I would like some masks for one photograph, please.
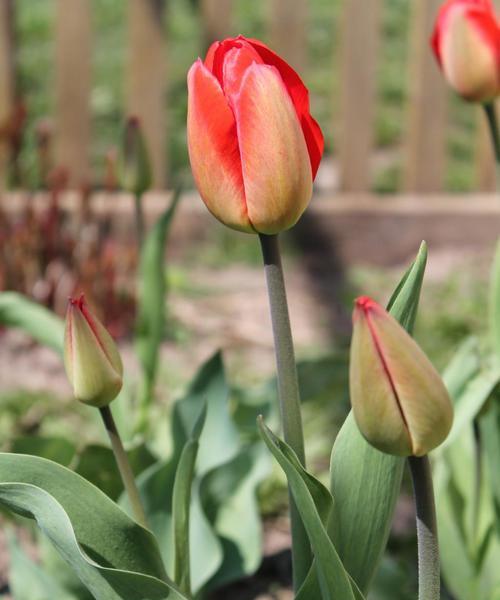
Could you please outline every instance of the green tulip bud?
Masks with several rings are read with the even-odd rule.
[[[108,332],[87,306],[83,296],[78,299],[70,299],[66,317],[64,356],[65,369],[76,398],[83,403],[100,408],[109,404],[120,392],[122,385],[123,366],[118,350],[113,340]]]
[[[126,122],[123,134],[122,143],[120,149],[118,166],[119,182],[122,189],[133,194],[137,197],[140,196],[150,188],[152,178],[150,162],[144,138],[141,129],[138,117],[129,117]]]
[[[381,451],[400,456],[423,456],[443,442],[449,433],[453,418],[452,407],[448,393],[440,376],[418,345],[393,317],[372,299],[360,296],[356,301],[353,316],[353,333],[350,360],[350,390],[352,407],[359,429],[368,442]]]

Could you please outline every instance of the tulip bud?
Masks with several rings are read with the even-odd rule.
[[[113,340],[105,328],[87,307],[83,295],[78,299],[70,299],[66,317],[64,360],[66,372],[73,389],[75,397],[83,403],[100,408],[109,404],[120,392],[122,385],[123,366],[119,353]]]
[[[151,168],[148,154],[142,133],[138,117],[129,117],[126,122],[120,151],[118,168],[120,185],[124,190],[133,194],[138,197],[148,190],[151,186]]]
[[[350,390],[352,407],[359,429],[368,442],[381,451],[400,456],[423,456],[443,442],[450,430],[453,417],[450,399],[442,380],[430,361],[416,343],[392,316],[370,298],[361,297],[356,300],[353,316],[353,333],[350,360]]]
[[[449,0],[440,8],[431,42],[436,57],[448,82],[454,90],[466,100],[480,102],[488,102],[500,94],[500,28],[491,0]]]
[[[312,193],[312,186],[323,151],[323,137],[319,127],[310,114],[308,92],[298,75],[287,63],[259,41],[240,37],[214,43],[208,51],[205,61],[198,59],[190,69],[188,77],[188,113],[187,126],[189,154],[194,178],[202,199],[215,217],[228,226],[238,230],[253,233],[274,234],[289,228],[295,224],[309,203]]]

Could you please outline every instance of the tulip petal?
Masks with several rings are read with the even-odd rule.
[[[380,346],[384,361],[394,387],[405,422],[410,434],[412,451],[412,455],[421,456],[444,441],[451,427],[453,416],[448,393],[441,378],[425,354],[407,332],[387,313],[378,305],[373,303],[367,311],[367,317],[375,337],[380,341]]]
[[[291,97],[304,133],[311,162],[312,176],[314,181],[322,156],[324,147],[324,137],[318,124],[310,114],[309,92],[297,72],[280,57],[259,40],[251,39],[245,40],[254,47],[266,64],[272,65],[277,68]]]
[[[242,231],[253,232],[247,212],[235,118],[217,80],[199,59],[191,68],[188,75],[188,146],[193,175],[207,207],[213,215],[228,226]]]
[[[450,85],[467,100],[476,101],[487,101],[500,93],[500,28],[491,3],[485,0],[453,0],[444,4],[439,13],[431,43],[439,63]]]
[[[255,230],[260,233],[273,234],[293,226],[306,208],[311,198],[312,190],[312,177],[306,142],[292,102],[279,73],[273,66],[253,64],[246,70],[238,97],[234,101],[234,109],[236,118],[248,216]]]
[[[387,367],[369,322],[369,318],[365,311],[356,307],[354,315],[355,323],[351,346],[350,379],[350,390],[352,406],[355,418],[360,430],[369,442],[381,451],[402,456],[412,455],[412,445],[410,436],[395,390],[393,383],[387,371]]]

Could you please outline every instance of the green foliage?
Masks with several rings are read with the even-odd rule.
[[[166,287],[164,252],[169,229],[180,198],[180,187],[175,193],[169,208],[157,222],[145,240],[140,259],[139,278],[138,311],[135,340],[136,349],[143,371],[144,379],[141,402],[141,412],[139,416],[139,429],[144,430],[147,426],[147,411],[152,395],[157,369],[160,344],[163,338],[165,326],[165,309]]]
[[[205,403],[207,407],[206,423],[199,440],[198,456],[191,493],[190,534],[191,555],[190,559],[191,585],[194,593],[215,588],[223,583],[253,572],[260,562],[262,537],[256,494],[256,487],[268,473],[269,461],[260,444],[256,445],[254,440],[242,441],[242,436],[229,410],[229,388],[226,380],[221,356],[217,354],[202,367],[185,396],[175,404],[171,424],[173,448],[170,459],[158,462],[139,477],[138,482],[148,519],[157,538],[168,570],[173,569],[174,555],[174,526],[172,520],[173,507],[171,493],[183,450],[190,441],[192,429]],[[257,415],[254,408],[253,421]]]
[[[13,292],[2,292],[0,295],[0,324],[10,327],[21,329],[29,334],[37,341],[42,344],[51,348],[62,355],[63,351],[64,322],[50,311],[20,294]]]
[[[141,600],[145,597],[158,599],[171,598],[184,599],[167,577],[156,542],[152,534],[135,523],[99,490],[78,475],[57,464],[37,457],[0,453],[0,504],[16,513],[35,519],[39,527],[51,540],[61,555],[71,566],[88,589],[98,598]]]
[[[363,596],[354,592],[348,574],[343,565],[327,531],[333,512],[333,500],[329,491],[302,467],[294,452],[289,446],[274,435],[259,418],[259,427],[263,438],[268,448],[285,472],[296,504],[310,540],[315,559],[315,565],[320,589],[323,600],[354,600]],[[304,584],[309,595],[313,584],[308,577]],[[305,597],[304,591],[298,593]]]
[[[399,494],[404,463],[403,459],[381,453],[368,444],[361,435],[351,413],[345,422],[334,444],[331,463],[331,490],[335,500],[333,540],[345,567],[363,592],[367,591],[385,548],[397,498]],[[405,274],[389,301],[388,308],[392,315],[411,333],[414,326],[427,257],[427,249],[424,242],[414,262]]]

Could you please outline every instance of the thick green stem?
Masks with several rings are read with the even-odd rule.
[[[136,521],[144,527],[148,527],[147,521],[135,480],[127,455],[124,448],[109,406],[106,406],[99,409],[107,432],[110,440],[117,465],[135,517]]]
[[[493,101],[483,104],[486,115],[491,136],[494,151],[497,164],[500,169],[500,133],[496,111],[495,105]]]
[[[481,434],[477,416],[473,422],[475,459],[475,479],[473,505],[473,520],[472,524],[473,530],[473,536],[474,552],[476,549],[476,545],[478,538],[479,521],[480,513],[481,494],[483,474],[482,471],[482,445]]]
[[[145,232],[144,217],[143,209],[142,204],[142,198],[140,194],[136,194],[134,198],[135,202],[135,211],[136,233],[137,241],[139,252],[142,250]]]
[[[283,272],[277,235],[267,235],[259,234],[264,263],[269,298],[277,368],[278,392],[284,439],[295,452],[301,463],[305,465],[304,441],[301,414],[298,380]],[[292,538],[292,557],[294,589],[297,591],[306,577],[312,561],[310,544],[303,524],[290,491],[290,511]]]
[[[427,456],[408,458],[413,483],[416,511],[416,521],[418,544],[418,558],[419,600],[440,600],[440,568],[437,523],[432,478],[429,460]]]

